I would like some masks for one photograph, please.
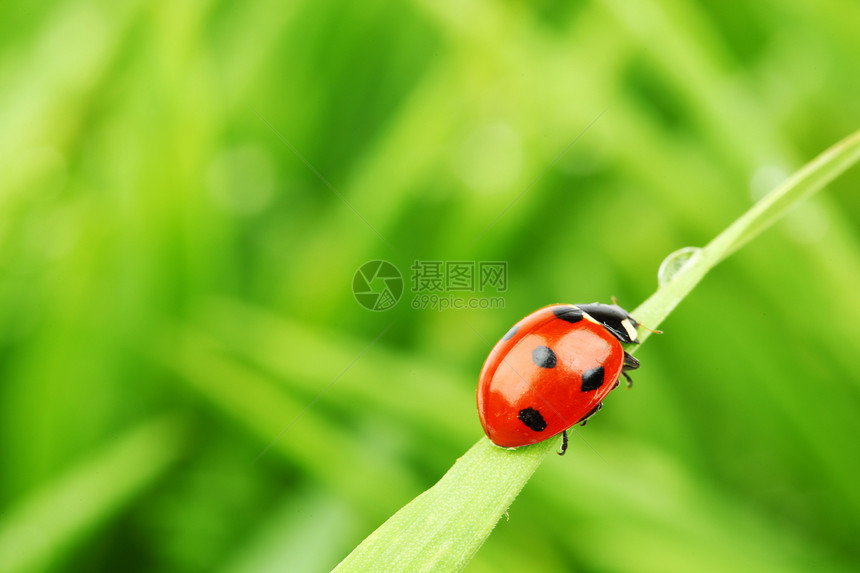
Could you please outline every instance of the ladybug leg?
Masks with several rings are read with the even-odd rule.
[[[624,359],[622,369],[622,374],[625,378],[627,382],[627,387],[630,388],[632,387],[632,380],[626,371],[634,370],[638,369],[640,365],[639,360],[625,351],[624,354]]]
[[[560,450],[557,455],[564,455],[567,449],[568,445],[568,435],[566,430],[565,429],[562,433],[562,445]]]
[[[598,412],[603,406],[601,401],[579,421],[580,426],[585,426],[589,418]]]
[[[628,374],[622,370],[622,374],[625,378],[627,383],[627,389],[632,388],[633,384],[632,380]]]
[[[623,365],[622,369],[625,371],[634,370],[638,369],[640,367],[640,363],[637,358],[625,351],[624,354]]]

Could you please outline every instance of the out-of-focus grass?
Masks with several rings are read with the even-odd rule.
[[[95,452],[91,459],[54,480],[44,489],[23,500],[4,515],[0,525],[0,570],[11,571],[46,568],[59,563],[68,547],[117,513],[132,499],[139,497],[146,486],[156,481],[179,456],[185,441],[184,433],[176,420],[166,418],[149,422],[117,440],[106,448]]]
[[[0,512],[8,529],[27,501],[62,488],[86,460],[122,460],[134,453],[106,454],[129,433],[167,412],[184,414],[193,436],[181,459],[151,469],[123,468],[126,489],[106,489],[76,508],[85,519],[56,510],[72,528],[41,526],[64,551],[32,558],[60,570],[257,570],[267,567],[318,570],[333,566],[389,514],[428,486],[481,434],[472,402],[477,373],[491,341],[519,317],[548,302],[618,299],[629,305],[652,293],[659,260],[680,246],[702,244],[806,159],[860,126],[860,45],[854,29],[860,10],[853,2],[708,6],[685,2],[572,4],[342,3],[107,3],[85,0],[34,7],[17,1],[4,3],[0,27]],[[635,390],[613,398],[583,434],[599,454],[576,439],[567,457],[546,463],[470,565],[470,572],[542,566],[546,570],[851,570],[860,559],[853,535],[860,526],[855,436],[860,435],[860,379],[856,372],[860,269],[860,175],[855,169],[715,271],[663,327],[667,334],[645,347]],[[391,260],[407,274],[412,260],[508,260],[509,286],[503,311],[412,311],[408,294],[394,310],[373,315],[355,304],[349,284],[357,266],[376,257]],[[388,248],[258,117],[272,124],[395,248]],[[600,120],[553,165],[558,154],[603,110]],[[291,426],[297,414],[336,378],[326,393]]]

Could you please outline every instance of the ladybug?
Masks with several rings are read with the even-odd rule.
[[[622,344],[638,344],[638,323],[628,312],[616,305],[595,303],[573,305],[561,304],[544,307],[525,317],[512,327],[493,348],[483,366],[477,389],[477,403],[480,420],[487,437],[498,446],[512,448],[533,444],[562,433],[563,439],[560,455],[567,450],[567,429],[578,423],[583,424],[602,407],[602,401],[619,383],[619,377],[623,375],[630,387],[632,383],[627,371],[638,369],[639,361],[622,348]]]

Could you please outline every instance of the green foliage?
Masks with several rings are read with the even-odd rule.
[[[820,5],[659,3],[256,2],[50,2],[42,6],[4,1],[0,28],[0,563],[14,571],[314,571],[330,569],[409,500],[431,487],[481,435],[473,401],[477,373],[494,340],[521,316],[547,303],[619,300],[628,307],[654,293],[654,269],[675,248],[703,245],[809,159],[860,126],[859,7],[847,0]],[[467,570],[706,571],[852,571],[860,560],[856,438],[860,433],[856,325],[860,320],[859,170],[855,167],[715,269],[660,327],[667,333],[643,347],[634,391],[613,393],[600,415],[573,436],[566,458],[546,460]],[[408,273],[414,260],[508,262],[504,309],[413,310]],[[373,258],[391,260],[407,276],[407,293],[393,310],[374,314],[358,306],[349,289],[354,271]]]

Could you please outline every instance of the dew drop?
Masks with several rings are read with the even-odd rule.
[[[675,251],[666,257],[661,264],[658,271],[658,281],[661,286],[665,285],[672,281],[685,271],[701,255],[702,249],[698,247],[684,247]]]

